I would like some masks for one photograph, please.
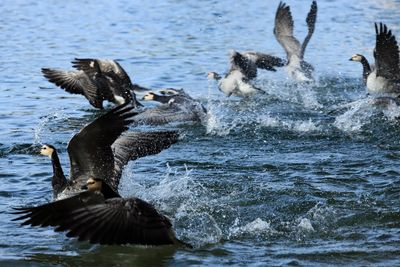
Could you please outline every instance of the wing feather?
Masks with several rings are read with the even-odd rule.
[[[117,191],[120,178],[124,167],[130,160],[134,160],[138,158],[159,153],[163,150],[169,148],[173,144],[177,142],[179,136],[177,132],[173,131],[167,131],[165,132],[129,132],[121,136],[113,143],[112,148],[115,161],[115,165],[114,169],[115,175],[106,182],[115,191]]]
[[[397,42],[395,37],[385,24],[381,23],[375,23],[376,37],[376,44],[374,53],[377,75],[391,80],[396,80],[400,78],[399,57],[399,50]]]
[[[299,41],[295,38],[293,34],[294,24],[291,12],[289,6],[282,2],[281,1],[276,12],[275,21],[274,34],[279,43],[282,45],[287,54],[288,61],[293,54],[301,58],[301,47]]]
[[[114,174],[114,158],[111,146],[121,133],[128,129],[128,125],[132,122],[132,117],[136,114],[130,111],[134,108],[125,104],[117,107],[111,110],[86,126],[78,133],[73,136],[68,145],[67,149],[69,154],[71,167],[71,172],[70,176],[72,180],[83,179],[88,179],[88,176],[99,178],[106,179]]]

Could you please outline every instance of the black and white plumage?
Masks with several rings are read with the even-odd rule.
[[[265,69],[275,71],[274,67],[282,64],[279,58],[256,52],[246,52],[243,54],[236,51],[230,51],[230,68],[227,74],[223,77],[215,72],[208,72],[208,79],[213,79],[217,81],[219,90],[225,93],[228,97],[232,95],[246,97],[258,93],[264,93],[264,91],[251,84],[251,80],[257,77],[257,68],[263,67]]]
[[[55,231],[67,231],[67,237],[78,237],[78,241],[88,241],[95,244],[110,245],[136,244],[145,245],[162,245],[175,244],[186,245],[175,237],[171,222],[168,218],[161,214],[150,204],[138,198],[123,198],[110,187],[102,179],[89,178],[85,186],[87,190],[72,197],[34,207],[15,208],[14,214],[20,215],[12,221],[23,220],[22,225],[29,225],[33,226],[46,227],[50,226],[55,227]]]
[[[285,50],[287,57],[286,71],[288,72],[291,77],[298,81],[313,81],[314,79],[312,75],[313,69],[312,65],[303,60],[306,48],[311,38],[315,28],[317,13],[317,2],[313,1],[309,12],[307,16],[306,21],[308,28],[308,33],[302,44],[293,35],[294,24],[291,12],[289,6],[282,2],[281,1],[276,12],[275,21],[274,34],[277,40]]]
[[[137,113],[132,112],[133,107],[127,103],[111,110],[84,127],[81,131],[73,136],[69,143],[67,148],[70,160],[70,175],[69,180],[65,177],[55,148],[50,145],[43,145],[40,154],[51,157],[53,168],[53,176],[52,181],[54,198],[57,199],[68,197],[77,193],[84,184],[89,176],[103,179],[114,191],[117,191],[123,168],[129,161],[141,157],[158,153],[176,142],[178,138],[178,134],[172,131],[162,132],[132,132],[122,133],[128,129],[128,125],[133,122],[133,118]]]
[[[369,93],[388,93],[398,95],[400,94],[400,71],[399,48],[395,37],[385,24],[381,23],[375,23],[376,41],[374,52],[375,66],[370,66],[367,60],[364,56],[357,54],[351,57],[350,60],[360,62],[363,66],[363,80]]]
[[[134,117],[134,122],[141,124],[149,124],[158,125],[176,122],[204,122],[207,117],[207,110],[200,102],[194,99],[182,89],[177,89],[167,88],[169,89],[160,90],[161,96],[153,92],[150,92],[143,97],[143,100],[150,100],[160,102],[161,104],[155,107],[147,109]]]
[[[146,88],[140,86],[132,83],[130,78],[120,64],[114,60],[94,59],[75,59],[72,63],[76,70],[70,71],[59,70],[46,68],[42,68],[43,75],[50,81],[70,93],[84,95],[88,100],[91,105],[97,108],[103,108],[103,101],[107,100],[118,105],[128,102],[132,102],[135,107],[143,106],[137,100],[134,91],[141,90],[146,90]]]

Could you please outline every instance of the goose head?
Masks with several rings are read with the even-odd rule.
[[[349,60],[349,61],[353,61],[360,62],[364,59],[362,58],[366,58],[364,56],[359,54],[356,54],[352,56]]]
[[[40,152],[40,154],[46,156],[47,156],[51,158],[53,153],[54,153],[55,149],[55,147],[51,145],[47,144],[45,144],[41,147]]]
[[[221,77],[218,73],[214,72],[208,72],[207,77],[209,80],[213,80],[212,79],[216,80],[220,80],[221,78]]]

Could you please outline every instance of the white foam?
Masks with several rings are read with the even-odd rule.
[[[270,127],[277,127],[282,128],[293,131],[302,133],[319,131],[320,129],[316,124],[315,122],[314,122],[310,119],[304,121],[282,120],[280,118],[267,115],[264,115],[259,117],[259,122],[261,126]]]
[[[363,126],[370,123],[373,116],[382,113],[387,120],[392,121],[396,121],[400,114],[400,107],[397,105],[395,100],[388,97],[370,97],[361,99],[342,106],[339,108],[348,108],[348,110],[341,115],[337,116],[334,123],[334,126],[343,131],[348,132],[356,132],[361,131]]]
[[[252,235],[269,234],[276,232],[271,228],[270,222],[265,221],[259,218],[258,218],[253,221],[248,223],[243,226],[239,226],[240,219],[236,218],[233,225],[230,227],[228,237],[231,238],[236,238],[236,237],[248,234]]]
[[[315,231],[313,226],[312,225],[310,220],[306,218],[302,218],[300,221],[300,224],[299,222],[298,227],[302,229],[302,230],[311,231]]]

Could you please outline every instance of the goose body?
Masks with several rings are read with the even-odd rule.
[[[110,245],[136,244],[145,245],[154,245],[185,244],[176,238],[170,220],[165,216],[159,213],[152,205],[141,199],[132,197],[128,198],[123,198],[107,184],[104,180],[90,177],[83,188],[85,191],[71,197],[34,207],[15,208],[14,214],[19,214],[13,221],[23,220],[22,225],[27,225],[43,227],[51,226],[55,227],[55,231],[67,231],[67,237],[78,237],[78,241],[88,241],[95,244]]]
[[[204,122],[207,117],[207,110],[201,103],[190,96],[183,90],[169,89],[159,91],[164,95],[159,95],[153,92],[146,94],[143,98],[143,100],[150,100],[160,102],[161,104],[153,108],[149,108],[137,115],[133,118],[134,122],[141,124],[149,124],[158,125],[176,122]]]
[[[43,155],[49,156],[52,160],[53,170],[52,182],[54,199],[62,199],[81,192],[81,187],[85,184],[88,176],[99,177],[105,181],[114,191],[117,191],[123,168],[129,161],[141,157],[158,153],[177,141],[178,136],[176,132],[169,131],[163,132],[132,132],[122,133],[128,129],[128,125],[133,122],[133,117],[137,114],[130,111],[134,108],[125,104],[111,110],[86,126],[78,133],[73,136],[69,143],[67,148],[70,160],[70,175],[69,180],[65,177],[55,148],[50,145],[43,145],[40,152]]]
[[[395,37],[385,24],[381,23],[379,24],[375,23],[376,42],[374,52],[375,66],[371,66],[368,61],[363,55],[357,54],[353,55],[349,60],[359,62],[363,65],[363,81],[367,88],[368,93],[376,94],[379,93],[400,95],[400,61],[398,44]]]
[[[137,101],[134,91],[137,90],[146,90],[146,88],[140,86],[132,83],[130,78],[120,64],[114,60],[94,59],[75,59],[72,63],[76,70],[68,71],[46,68],[42,68],[43,75],[50,81],[70,93],[84,95],[92,106],[102,109],[103,107],[103,101],[107,100],[116,104],[119,105],[129,102],[133,103],[134,107],[138,107],[142,106],[140,102]]]
[[[309,12],[306,19],[308,29],[308,33],[302,44],[293,36],[294,23],[289,6],[282,2],[281,1],[276,12],[275,21],[274,34],[277,40],[285,50],[287,57],[287,62],[285,68],[288,74],[297,81],[302,82],[307,82],[314,81],[312,74],[314,70],[311,64],[305,61],[304,58],[305,51],[314,31],[317,14],[317,5],[316,1],[313,1]]]

